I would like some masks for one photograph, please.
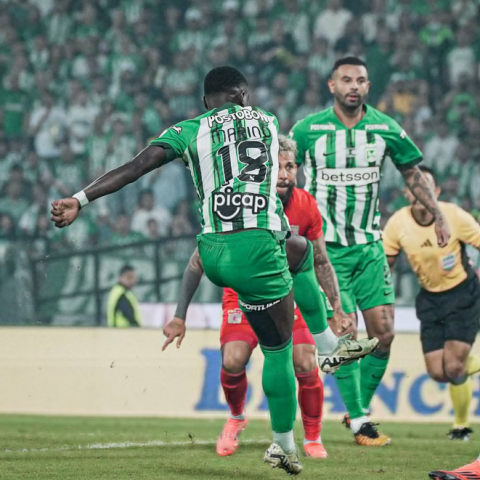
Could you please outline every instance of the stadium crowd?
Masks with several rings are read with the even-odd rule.
[[[425,154],[425,164],[434,167],[443,186],[442,198],[459,204],[480,219],[480,37],[477,33],[479,0],[362,0],[349,1],[335,0],[213,0],[209,2],[198,0],[1,0],[0,17],[0,243],[4,245],[15,240],[26,242],[35,254],[99,244],[127,244],[138,240],[197,233],[198,227],[195,196],[185,168],[177,161],[84,211],[74,227],[56,232],[48,222],[51,199],[70,195],[102,173],[126,161],[172,123],[201,114],[202,79],[209,69],[224,64],[234,65],[247,75],[254,94],[252,102],[278,115],[281,131],[287,133],[295,121],[332,104],[326,83],[334,59],[347,55],[355,55],[367,61],[372,85],[369,103],[397,119]],[[403,203],[402,181],[389,161],[385,163],[381,205],[384,220]]]

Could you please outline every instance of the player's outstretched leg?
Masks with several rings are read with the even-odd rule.
[[[218,455],[223,456],[228,456],[233,454],[238,448],[240,435],[247,425],[248,421],[245,410],[245,402],[247,389],[248,385],[245,367],[250,358],[252,350],[249,344],[243,341],[234,341],[223,344],[222,348],[222,360],[221,383],[230,412],[230,416],[226,422],[218,439],[216,449]]]
[[[343,337],[337,337],[332,331],[328,323],[325,302],[319,287],[314,268],[313,248],[311,244],[306,238],[293,235],[287,242],[287,256],[293,280],[295,300],[303,316],[314,339],[318,352],[320,369],[325,372],[333,372],[342,364],[352,359],[364,357],[377,347],[378,342],[376,338],[358,340],[352,340],[349,336]]]
[[[451,471],[438,470],[429,472],[429,477],[434,480],[480,480],[480,455],[479,458],[473,462],[458,469]]]
[[[293,351],[292,339],[293,313],[293,293],[291,293],[282,300],[266,309],[261,306],[248,305],[240,301],[249,322],[257,337],[265,358],[262,377],[262,386],[268,402],[273,433],[273,443],[267,450],[264,457],[264,462],[270,464],[274,468],[280,468],[293,475],[299,474],[302,470],[298,457],[293,434],[293,429],[296,413],[296,395],[295,378],[292,355]]]

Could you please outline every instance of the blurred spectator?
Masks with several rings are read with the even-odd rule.
[[[328,0],[326,8],[318,17],[315,22],[314,32],[315,37],[323,37],[327,39],[332,47],[341,37],[342,37],[347,24],[352,18],[352,12],[344,8],[342,0]]]
[[[183,199],[178,205],[172,218],[171,227],[171,235],[175,237],[185,235],[191,235],[197,233],[197,229],[195,225],[189,203]]]
[[[23,167],[19,164],[15,164],[10,168],[9,176],[6,183],[3,187],[0,192],[1,197],[5,196],[7,191],[8,185],[12,183],[18,183],[20,186],[20,196],[27,200],[31,200],[32,190],[32,183],[26,179],[25,179]]]
[[[12,241],[17,239],[17,233],[15,229],[15,225],[14,218],[10,214],[3,212],[5,213],[0,213],[0,239],[4,241]]]
[[[475,55],[472,46],[472,39],[468,30],[462,29],[458,31],[456,39],[456,46],[450,50],[447,60],[450,73],[450,79],[451,85],[455,85],[461,76],[463,75],[469,79],[473,79],[477,73],[475,70],[476,66]]]
[[[168,235],[170,228],[171,216],[168,210],[159,206],[155,206],[155,201],[153,193],[151,190],[143,190],[140,194],[138,205],[136,210],[132,218],[132,230],[140,233],[146,237],[149,235],[149,229],[148,222],[152,219],[156,221],[158,225],[158,236],[164,237]]]
[[[99,111],[99,107],[89,102],[89,97],[86,91],[82,89],[72,98],[72,103],[67,113],[67,124],[69,128],[70,148],[75,155],[81,155],[85,153],[86,141],[91,132],[92,132],[94,120]]]
[[[110,244],[115,245],[125,245],[134,243],[140,241],[145,240],[145,236],[139,232],[134,232],[131,228],[130,218],[128,215],[121,213],[117,218],[113,226],[114,232],[110,240]]]
[[[50,159],[59,156],[59,143],[65,136],[65,128],[67,117],[63,109],[55,105],[55,100],[51,92],[45,92],[42,96],[42,100],[40,105],[34,109],[30,118],[30,125],[29,129],[30,133],[34,138],[35,149],[40,158]]]
[[[429,140],[426,143],[424,154],[424,161],[426,165],[434,169],[440,179],[444,178],[445,173],[453,158],[458,145],[458,139],[450,133],[447,125],[445,121],[439,121],[436,126],[434,136]],[[443,181],[439,181],[440,185]]]
[[[24,133],[24,126],[27,110],[28,97],[26,93],[20,89],[18,76],[10,75],[9,80],[9,87],[1,92],[0,90],[0,105],[2,112],[0,115],[0,127],[7,138],[20,138]]]
[[[22,190],[22,184],[18,181],[7,184],[4,195],[0,204],[0,213],[5,213],[9,215],[13,220],[15,225],[17,225],[19,220],[23,214],[27,209],[29,205],[27,199],[21,196]]]

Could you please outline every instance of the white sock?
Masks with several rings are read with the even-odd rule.
[[[350,420],[350,427],[353,433],[355,434],[359,431],[363,424],[364,424],[370,421],[369,417],[365,416],[363,416],[358,418]]]
[[[319,354],[329,354],[337,347],[338,343],[338,338],[333,332],[329,326],[326,330],[320,333],[313,334],[314,341]]]
[[[237,416],[233,416],[230,412],[230,418],[237,420],[245,420],[246,416],[245,410],[242,412],[243,413]]]
[[[279,445],[283,449],[285,453],[290,454],[295,452],[296,448],[294,439],[293,430],[282,433],[273,432],[273,441]]]
[[[304,445],[312,443],[318,443],[322,444],[322,442],[321,435],[317,438],[319,439],[314,440],[310,440],[304,439],[303,443]]]

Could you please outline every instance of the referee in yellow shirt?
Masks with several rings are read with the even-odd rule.
[[[438,382],[448,382],[455,415],[453,430],[449,434],[449,439],[469,440],[470,431],[468,417],[473,390],[470,375],[480,371],[480,355],[470,355],[471,349],[479,329],[480,313],[480,281],[470,264],[465,252],[465,245],[469,244],[480,250],[480,227],[469,213],[451,203],[439,202],[440,209],[443,213],[451,230],[451,238],[444,248],[438,247],[434,227],[434,216],[406,189],[405,194],[410,205],[399,210],[388,220],[383,233],[383,242],[389,265],[392,270],[400,250],[404,251],[413,270],[418,278],[421,288],[416,300],[416,314],[421,323],[421,340],[427,371],[432,378]],[[434,172],[426,167],[419,167],[435,187],[437,198],[440,193],[440,187],[436,185]]]

